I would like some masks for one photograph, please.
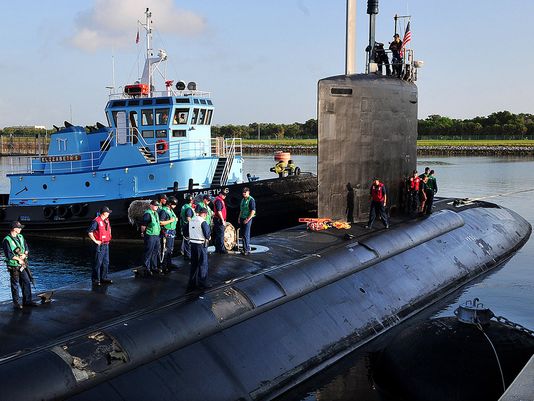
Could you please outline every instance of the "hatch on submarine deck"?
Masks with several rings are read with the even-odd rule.
[[[369,231],[355,225],[349,232],[355,238],[347,239],[347,230],[310,232],[300,227],[254,238],[253,243],[269,249],[249,256],[210,256],[210,277],[216,287],[200,295],[185,292],[188,275],[187,265],[182,261],[180,269],[168,275],[147,279],[135,279],[128,270],[113,274],[114,285],[91,291],[89,281],[58,289],[53,304],[14,313],[9,302],[0,305],[0,385],[6,398],[18,400],[68,398],[79,400],[100,399],[149,399],[153,398],[193,400],[230,399],[263,399],[304,379],[316,371],[399,323],[446,294],[503,262],[529,238],[530,224],[512,211],[483,201],[455,207],[449,199],[437,201],[435,214],[414,221],[396,220],[390,230]],[[11,374],[30,370],[33,374]],[[203,379],[210,376],[210,387]]]

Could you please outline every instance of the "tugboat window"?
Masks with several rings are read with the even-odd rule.
[[[214,111],[210,109],[208,110],[207,111],[205,122],[206,125],[210,125],[211,124],[211,120],[213,112]]]
[[[168,123],[170,110],[166,108],[167,109],[156,109],[156,119],[157,125],[167,125]]]
[[[199,114],[198,124],[201,125],[203,125],[204,124],[205,112],[207,110],[203,109],[200,109]]]
[[[154,138],[154,131],[152,130],[143,130],[142,133],[142,137],[145,138]]]
[[[152,99],[144,99],[146,100],[142,100],[142,105],[152,105],[153,103]]]
[[[118,101],[114,101],[112,105],[113,108],[118,107],[125,107],[126,105],[126,101],[122,100]]]
[[[197,124],[197,120],[199,111],[200,110],[195,108],[193,111],[193,113],[191,123],[192,124],[194,125]]]
[[[43,184],[42,186],[45,191],[47,188],[47,184]]]
[[[172,136],[175,137],[186,137],[186,130],[173,130],[172,132]]]
[[[199,104],[199,99],[193,99],[193,100],[195,104]]]
[[[147,125],[154,125],[153,112],[153,110],[151,109],[143,109],[142,112],[142,125],[146,126]]]
[[[167,130],[157,130],[156,133],[156,138],[167,138]]]
[[[209,99],[207,99],[207,103],[208,105],[212,105],[213,104],[211,100]]]
[[[153,174],[149,174],[148,178],[150,179],[148,180],[154,180],[154,178],[155,178]]]
[[[85,184],[86,187],[89,187],[90,186],[90,182],[86,181]]]
[[[204,99],[200,99],[200,103],[204,105],[206,104],[206,100]]]
[[[173,124],[177,125],[182,124],[187,124],[189,112],[189,109],[185,109],[181,108],[182,109],[176,109],[175,112],[173,120]]]
[[[176,98],[176,103],[184,103],[188,104],[190,103],[190,99],[188,98]]]
[[[171,99],[169,98],[160,98],[156,99],[156,101],[157,106],[159,104],[171,104]]]
[[[139,100],[130,100],[128,103],[129,106],[138,106],[139,104]]]

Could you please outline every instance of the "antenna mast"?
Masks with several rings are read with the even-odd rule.
[[[151,41],[152,37],[151,20],[152,13],[150,11],[148,7],[145,12],[146,18],[145,24],[146,36],[146,59],[147,61],[152,57]],[[149,87],[150,95],[152,95],[153,82],[152,71],[151,65],[149,63],[148,83]]]

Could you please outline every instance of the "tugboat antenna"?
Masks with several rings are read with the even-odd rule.
[[[146,15],[146,27],[145,25],[146,33],[146,49],[147,53],[146,57],[147,61],[152,55],[151,48],[151,41],[152,33],[150,25],[151,21],[151,17],[152,13],[149,10],[149,8],[147,8],[145,13]],[[149,87],[150,95],[152,95],[152,87],[153,82],[152,73],[150,66],[149,65],[148,83]]]

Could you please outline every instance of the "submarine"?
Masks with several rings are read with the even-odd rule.
[[[267,400],[273,398],[409,318],[473,279],[502,265],[528,241],[533,227],[517,213],[489,202],[438,198],[432,215],[412,219],[399,214],[392,217],[391,228],[372,231],[355,224],[348,230],[308,231],[302,225],[253,238],[253,251],[249,257],[237,254],[209,256],[211,289],[200,293],[187,291],[188,265],[182,260],[175,260],[179,268],[168,275],[143,279],[134,277],[130,271],[113,273],[113,286],[92,288],[89,281],[57,289],[53,303],[13,313],[10,303],[0,304],[0,383],[3,400],[204,400]],[[369,73],[356,74],[348,51],[346,74],[318,81],[319,152],[318,157],[318,216],[341,217],[346,206],[346,183],[355,187],[356,216],[365,216],[371,177],[378,176],[388,185],[390,202],[400,210],[401,198],[400,182],[416,165],[417,88],[413,81]],[[355,0],[347,0],[347,48],[353,48]],[[371,22],[378,11],[378,2],[368,1]]]

